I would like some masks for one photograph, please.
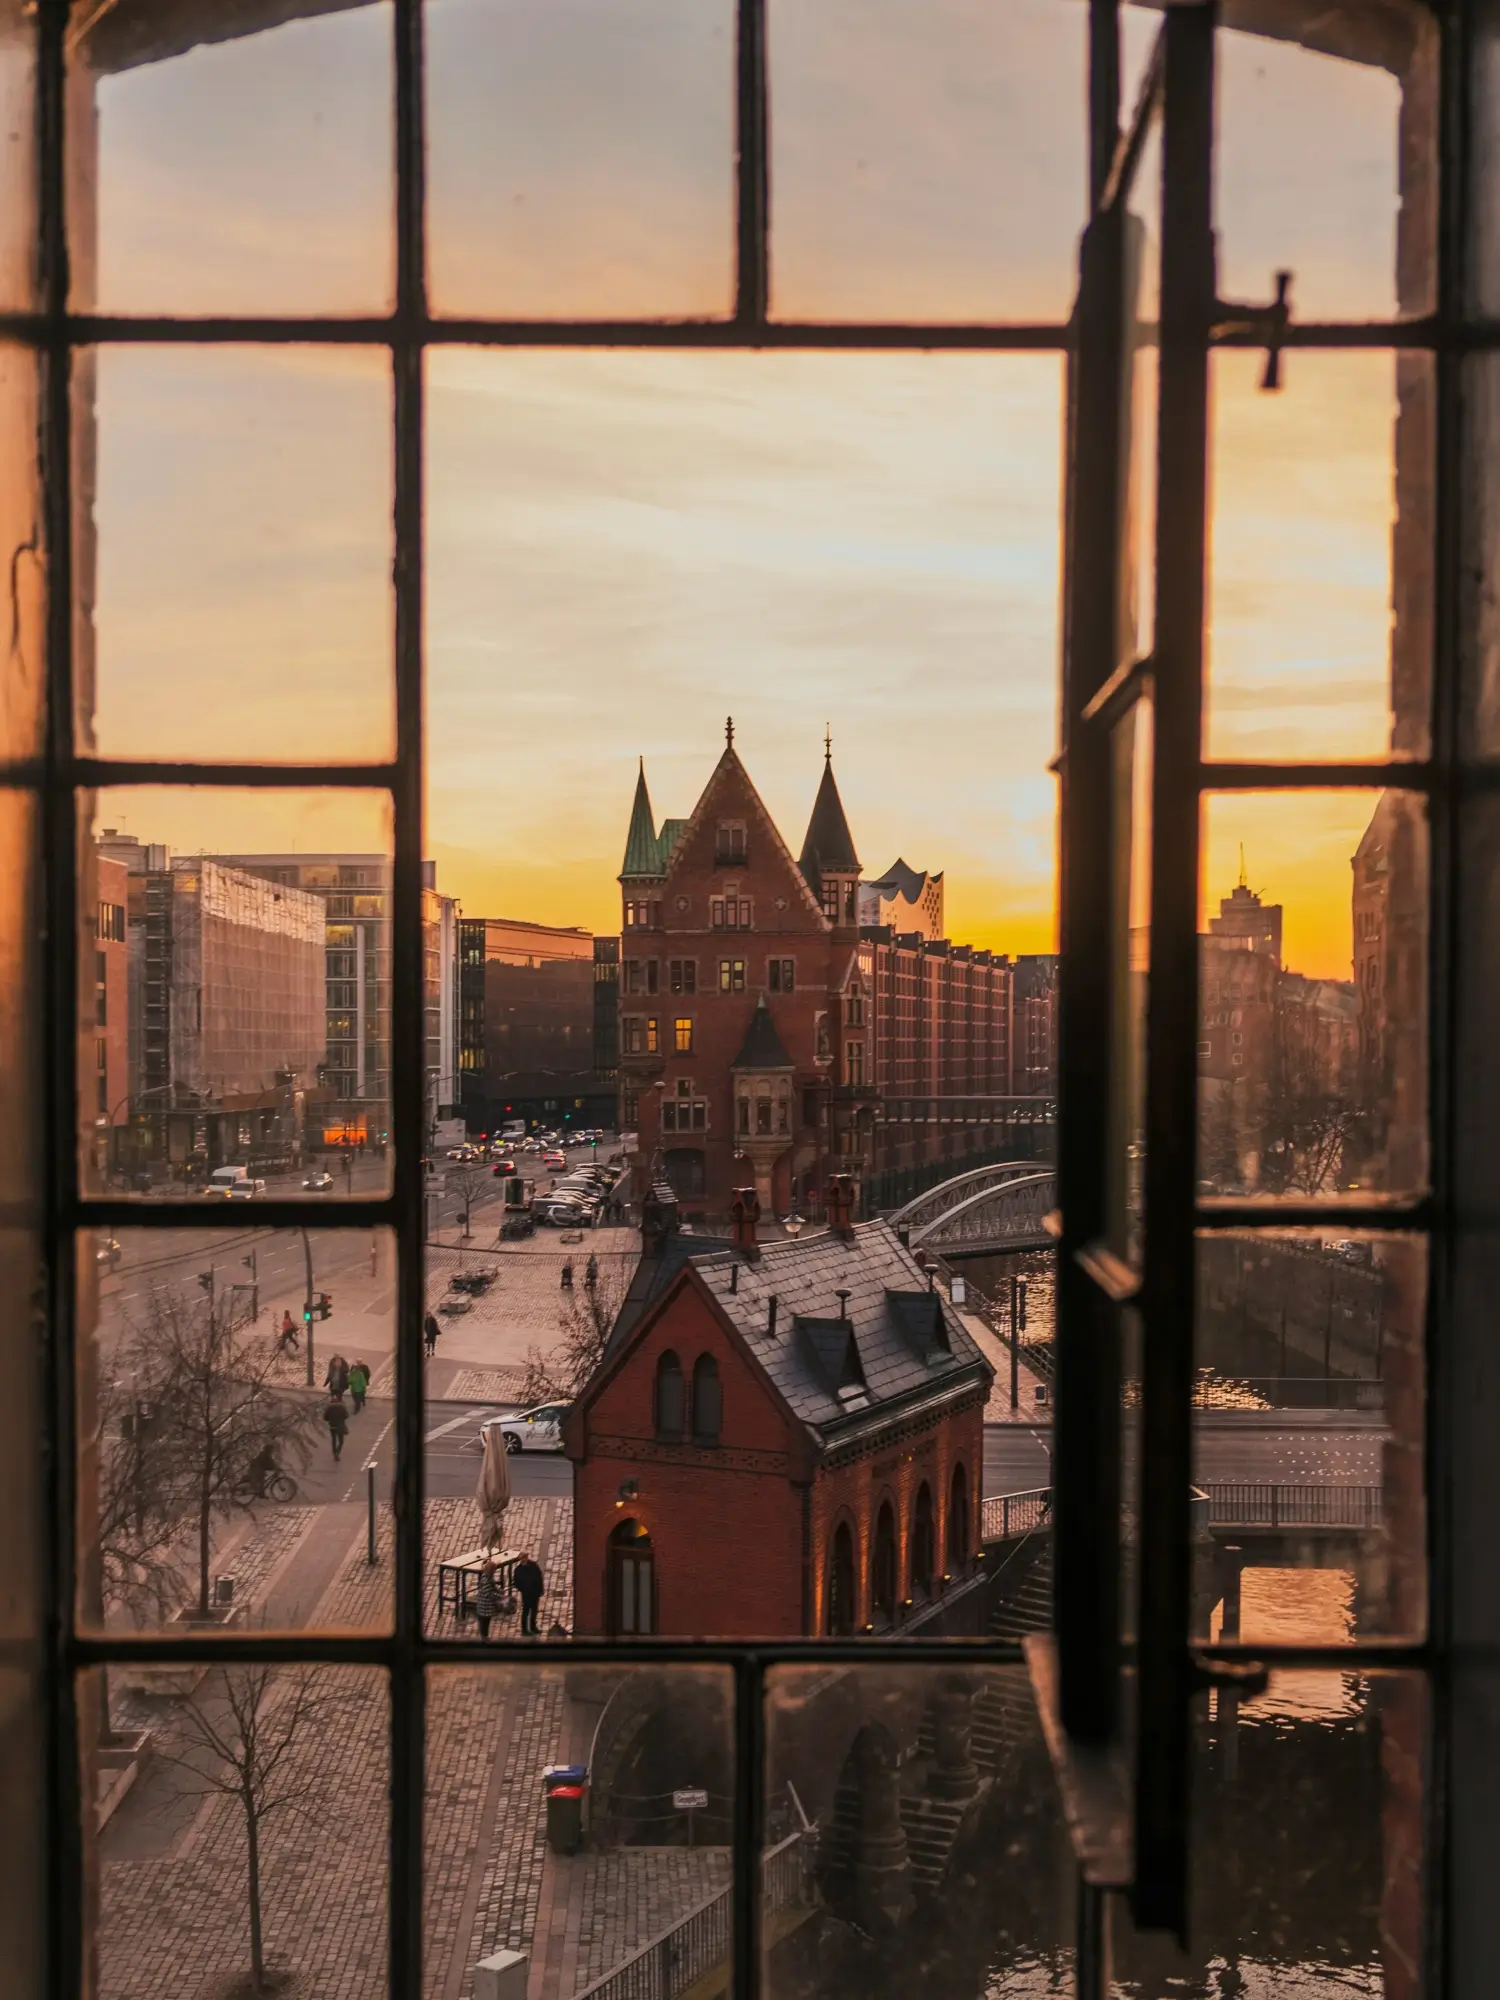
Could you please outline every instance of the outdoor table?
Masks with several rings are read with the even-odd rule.
[[[472,1613],[470,1598],[471,1589],[485,1562],[486,1550],[479,1548],[440,1562],[438,1566],[439,1596],[439,1614],[450,1606],[460,1622]],[[517,1550],[502,1550],[494,1553],[496,1591],[502,1598],[513,1593],[513,1571],[523,1552]]]

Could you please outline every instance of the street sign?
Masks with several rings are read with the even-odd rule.
[[[698,1789],[673,1790],[672,1796],[673,1808],[680,1811],[706,1810],[708,1806],[708,1794],[706,1790]]]

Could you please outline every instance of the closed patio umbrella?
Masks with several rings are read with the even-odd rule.
[[[503,1518],[511,1497],[511,1485],[504,1437],[497,1426],[491,1425],[483,1434],[483,1460],[476,1493],[481,1515],[481,1527],[485,1548],[495,1548],[501,1544],[503,1529]]]

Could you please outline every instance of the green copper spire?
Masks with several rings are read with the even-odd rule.
[[[658,879],[662,872],[661,860],[651,804],[644,774],[643,757],[640,766],[620,879]]]

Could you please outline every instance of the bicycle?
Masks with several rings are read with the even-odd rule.
[[[258,1501],[267,1500],[283,1504],[289,1503],[297,1497],[299,1487],[290,1475],[278,1468],[268,1475],[260,1487],[248,1479],[243,1480],[233,1489],[232,1498],[237,1505],[251,1505]]]

